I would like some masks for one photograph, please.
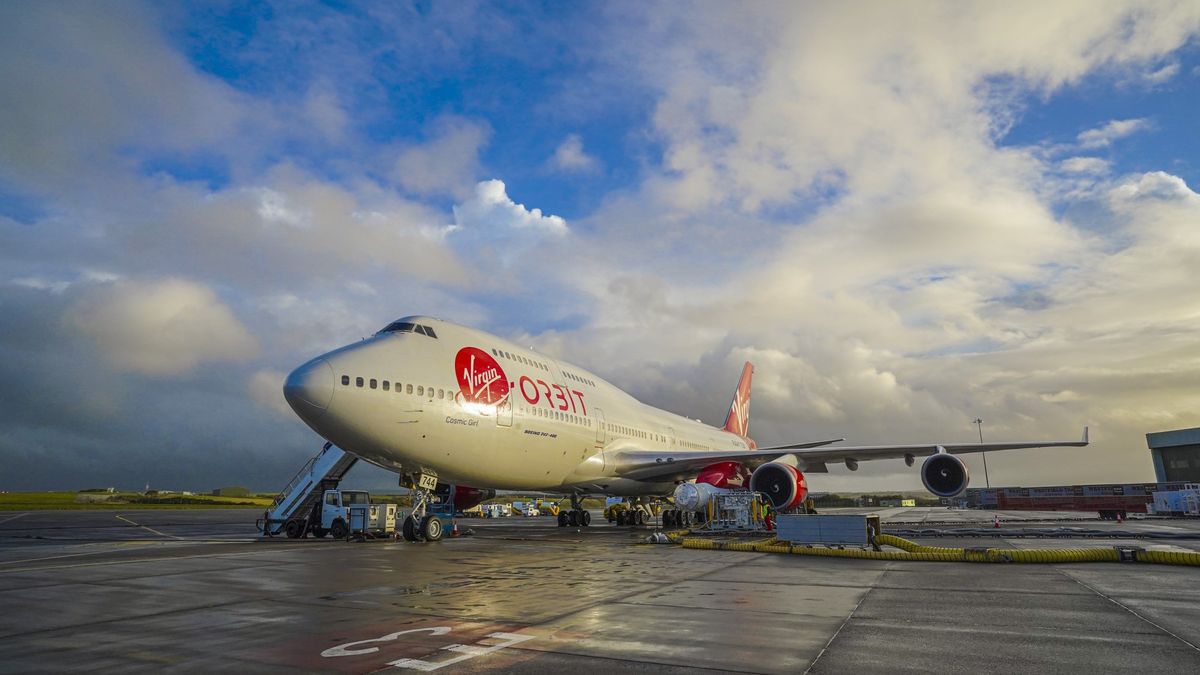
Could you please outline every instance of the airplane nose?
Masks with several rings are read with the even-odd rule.
[[[334,392],[335,378],[331,365],[325,359],[314,359],[294,370],[288,377],[283,388],[285,398],[296,413],[303,419],[310,420],[320,416],[328,407]]]

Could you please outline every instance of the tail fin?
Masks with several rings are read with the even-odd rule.
[[[748,436],[751,381],[753,373],[753,365],[746,361],[725,422],[724,430],[743,436]]]

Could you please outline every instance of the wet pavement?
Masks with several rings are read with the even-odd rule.
[[[1113,563],[1042,565],[889,562],[698,550],[636,544],[648,531],[598,524],[590,528],[560,529],[548,518],[459,521],[477,534],[432,544],[255,539],[254,511],[239,510],[0,512],[0,672],[124,671],[405,671],[553,673],[727,671],[775,673],[1200,671],[1200,569]],[[1200,524],[1193,521],[1057,521],[1088,515],[1000,512],[1003,528],[984,539],[956,534],[956,527],[990,527],[994,512],[911,509],[876,510],[893,527],[920,527],[947,534],[927,540],[934,544],[1026,547],[1111,546],[1114,540],[1004,538],[1008,531],[1070,527],[1123,532],[1138,546],[1200,550]],[[1173,539],[1138,540],[1139,532],[1169,533]]]

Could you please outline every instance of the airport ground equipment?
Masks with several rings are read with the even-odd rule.
[[[320,522],[318,510],[322,496],[326,490],[335,489],[345,475],[357,462],[357,456],[346,452],[330,443],[326,443],[318,454],[308,461],[283,490],[279,493],[261,521],[259,530],[269,535],[285,534],[293,538],[303,536]]]
[[[315,536],[322,537],[327,533],[339,540],[352,535],[379,536],[387,537],[393,536],[396,530],[397,512],[397,504],[371,504],[369,492],[356,490],[352,491],[326,490],[319,506],[319,517],[312,529]]]
[[[713,496],[708,505],[709,510],[706,528],[712,530],[766,530],[766,525],[763,518],[763,504],[758,493],[747,490],[731,490]]]
[[[801,544],[848,545],[863,547],[875,545],[876,536],[881,532],[879,515],[829,515],[781,514],[776,519],[776,533],[778,541]]]

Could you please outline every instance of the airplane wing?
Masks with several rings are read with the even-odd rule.
[[[923,457],[944,451],[953,454],[960,454],[1043,447],[1081,447],[1089,445],[1088,430],[1085,426],[1081,441],[1047,441],[991,443],[887,445],[861,446],[830,446],[833,440],[739,452],[671,451],[624,448],[607,457],[605,463],[612,462],[619,477],[651,482],[665,482],[671,480],[690,480],[702,469],[714,463],[731,461],[740,463],[751,469],[787,455],[795,456],[800,462],[802,470],[811,473],[826,473],[828,462],[856,463],[869,460],[903,458],[909,455]]]

